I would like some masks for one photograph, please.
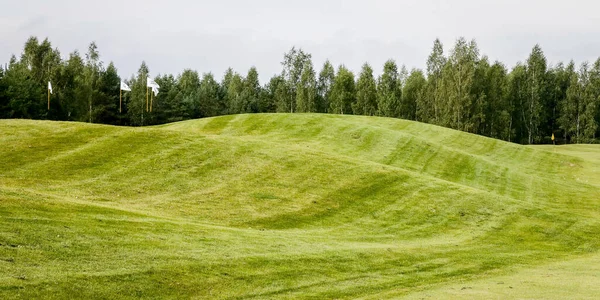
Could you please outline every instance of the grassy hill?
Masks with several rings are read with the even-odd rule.
[[[526,295],[558,298],[593,297],[599,289],[561,289],[556,287],[584,282],[596,287],[600,281],[595,272],[581,273],[582,268],[600,269],[600,146],[533,147],[522,146],[421,123],[385,118],[304,114],[226,116],[144,128],[130,128],[74,123],[0,119],[0,298],[295,298],[312,298],[481,297]],[[541,278],[549,269],[560,275],[535,282],[536,274]]]

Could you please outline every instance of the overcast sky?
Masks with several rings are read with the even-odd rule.
[[[514,0],[494,1],[472,0],[413,0],[403,1],[381,0],[344,1],[320,0],[287,1],[279,0],[230,0],[208,1],[178,0],[119,0],[84,1],[80,0],[0,0],[0,63],[8,62],[11,54],[20,55],[24,43],[29,36],[48,37],[54,46],[59,48],[63,57],[77,48],[83,54],[91,41],[96,41],[103,61],[115,63],[122,77],[130,77],[145,59],[153,76],[159,73],[179,73],[186,68],[213,73],[219,80],[228,66],[245,75],[250,66],[257,66],[262,83],[281,70],[282,55],[294,45],[312,54],[317,72],[326,58],[336,65],[343,63],[356,73],[364,62],[369,62],[379,75],[384,61],[391,58],[408,67],[423,68],[435,38],[441,38],[447,52],[458,37],[475,38],[482,53],[511,67],[518,61],[524,61],[534,44],[540,43],[550,64],[573,59],[578,63],[587,60],[592,61],[600,56],[600,3],[592,0],[547,1],[537,0]]]

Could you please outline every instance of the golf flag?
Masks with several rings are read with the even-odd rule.
[[[555,141],[555,137],[553,132],[551,139],[553,140],[551,141]]]
[[[121,81],[120,88],[122,90],[127,91],[131,91],[131,88],[123,81]]]
[[[50,94],[52,94],[53,93],[52,86],[50,81],[48,81],[48,89],[47,87],[48,95],[48,110],[50,110]]]
[[[149,77],[147,79],[147,87],[157,88],[157,89],[161,87],[154,81],[154,80]]]
[[[123,81],[121,81],[120,86],[120,107],[119,112],[122,112],[122,91],[131,91],[131,88]]]
[[[149,106],[148,97],[148,88],[152,88],[152,91],[155,96],[158,92],[158,90],[160,87],[154,80],[149,77],[147,77],[146,101],[146,105],[147,111],[152,111],[152,105],[151,101]]]

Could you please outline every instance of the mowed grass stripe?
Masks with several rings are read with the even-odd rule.
[[[594,153],[595,146],[569,147],[563,150],[520,146],[419,123],[383,118],[302,114],[228,116],[183,122],[147,128],[124,128],[86,124],[13,120],[0,121],[0,141],[8,146],[0,150],[0,256],[0,298],[12,298],[381,298],[396,297],[452,284],[519,274],[521,270],[597,252],[600,240],[596,235],[600,229],[597,185],[589,182],[600,164]]]

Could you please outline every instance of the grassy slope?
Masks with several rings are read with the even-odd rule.
[[[585,146],[554,149],[524,147],[438,127],[394,119],[327,115],[235,115],[145,128],[126,128],[70,123],[0,120],[0,245],[0,297],[121,297],[126,298],[147,297],[294,298],[397,297],[430,290],[443,295],[453,284],[513,276],[554,263],[594,255],[600,245],[600,205],[599,147]]]

